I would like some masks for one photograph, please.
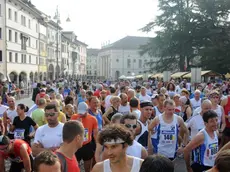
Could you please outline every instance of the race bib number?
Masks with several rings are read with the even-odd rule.
[[[24,135],[25,129],[15,129],[14,135],[14,139],[24,139]]]
[[[212,143],[214,144],[210,144],[209,147],[209,152],[211,154],[206,156],[213,156],[217,154],[218,150],[218,143]]]
[[[173,143],[175,139],[175,131],[169,130],[171,131],[165,130],[163,130],[162,133],[162,143]]]
[[[84,142],[89,140],[89,132],[87,128],[83,129],[85,130],[84,135]]]

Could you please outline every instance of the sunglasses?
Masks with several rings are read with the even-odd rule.
[[[137,125],[135,124],[125,124],[125,127],[130,128],[136,129],[137,127]]]
[[[46,117],[51,116],[51,117],[56,115],[56,113],[45,113],[45,115]]]
[[[214,96],[211,98],[215,99],[219,99],[219,96]]]

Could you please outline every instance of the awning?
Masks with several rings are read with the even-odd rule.
[[[213,76],[221,76],[221,74],[215,72],[210,70],[206,70],[208,71],[201,71],[201,76],[206,76],[204,75]],[[191,78],[191,72],[183,76],[183,78]]]
[[[137,79],[143,78],[143,75],[138,75],[134,77]]]
[[[163,78],[163,74],[162,73],[158,73],[151,76],[153,78]]]
[[[136,78],[134,77],[136,76],[127,76],[126,79],[131,79],[131,80]]]
[[[230,77],[230,73],[227,73],[225,76],[225,78],[229,79]]]
[[[126,76],[123,75],[118,78],[120,79],[126,79]]]
[[[190,72],[177,72],[173,74],[170,76],[173,78],[180,78],[189,73]]]

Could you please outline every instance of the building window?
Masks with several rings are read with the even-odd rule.
[[[29,57],[29,64],[31,64],[31,54]]]
[[[142,68],[142,61],[143,60],[139,59],[139,68]]]
[[[24,57],[24,63],[27,63],[27,59],[25,58],[27,58],[25,54]]]
[[[19,33],[15,32],[15,43],[19,42],[18,41],[18,34]]]
[[[31,27],[31,22],[29,18],[28,23],[29,30]]]
[[[19,62],[18,61],[18,53],[15,53],[15,63]]]
[[[127,59],[127,68],[131,68],[131,59]]]
[[[116,59],[116,62],[119,62],[119,59]]]
[[[36,64],[39,64],[39,60],[37,56],[36,59]]]
[[[26,26],[26,17],[22,15],[21,16],[21,25]]]
[[[31,38],[29,36],[28,41],[28,46],[31,47]]]
[[[0,39],[2,39],[2,28],[0,28]]]
[[[23,63],[23,54],[21,54],[21,63]]]
[[[9,62],[12,62],[12,52],[9,52]]]
[[[38,47],[38,40],[36,40],[36,50]]]
[[[134,59],[133,61],[135,64],[136,60],[136,59]]]
[[[0,5],[0,17],[1,15],[1,3]]]
[[[26,50],[27,48],[26,41],[27,43],[28,38],[26,37],[22,34],[21,35],[21,48],[22,50]]]
[[[15,10],[14,17],[15,22],[19,21],[18,20],[18,16],[16,11]]]
[[[0,49],[0,62],[2,62],[2,51]]]
[[[11,21],[12,17],[12,11],[9,7],[8,12],[8,17]]]
[[[36,33],[38,33],[38,24],[36,24]]]
[[[12,32],[13,31],[9,30],[9,41],[12,41]]]

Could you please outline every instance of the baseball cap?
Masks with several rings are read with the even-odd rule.
[[[80,102],[82,103],[79,103],[77,110],[78,114],[85,114],[87,111],[88,109],[88,105],[84,102]]]

